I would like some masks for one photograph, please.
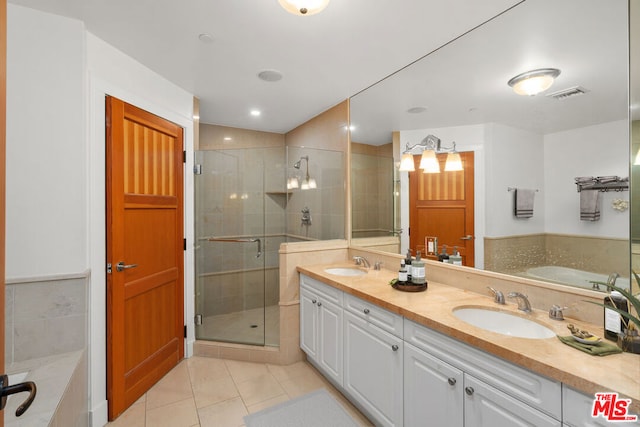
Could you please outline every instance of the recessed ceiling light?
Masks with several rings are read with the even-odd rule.
[[[428,109],[425,107],[412,107],[407,110],[408,113],[414,114],[418,114],[426,111]]]
[[[257,116],[256,117],[261,115],[261,112],[258,110],[251,110],[250,114],[253,116]]]
[[[270,69],[271,70],[264,70],[258,73],[257,76],[262,80],[268,82],[275,82],[281,80],[283,76],[279,71]]]
[[[223,141],[231,141],[232,139],[232,138],[227,136],[227,137],[222,138],[225,140]]]
[[[212,43],[214,40],[213,36],[207,33],[200,33],[198,37],[201,42],[206,43]]]

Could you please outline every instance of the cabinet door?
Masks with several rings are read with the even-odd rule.
[[[318,310],[318,363],[326,375],[330,376],[332,380],[342,386],[343,377],[342,375],[343,369],[343,308],[321,299],[317,302]]]
[[[317,296],[306,288],[302,287],[300,290],[300,346],[310,359],[316,360],[318,356],[318,338],[317,333],[318,329],[317,320],[318,322],[317,309]]]
[[[351,312],[344,311],[344,389],[367,414],[374,418],[376,425],[385,426],[403,426],[403,344],[402,340],[355,316]]]
[[[404,348],[404,425],[408,427],[432,425],[433,426],[462,427],[464,422],[463,401],[463,372],[411,345],[405,343]]]
[[[464,409],[465,427],[514,427],[518,426],[527,427],[544,427],[561,426],[560,422],[539,411],[467,374],[464,375],[465,396]]]
[[[593,404],[595,396],[584,394],[564,385],[562,394],[563,398],[563,426],[570,427],[604,427],[614,425],[619,425],[625,427],[640,426],[640,419],[635,422],[622,422],[618,423],[610,422],[602,416],[592,417]]]

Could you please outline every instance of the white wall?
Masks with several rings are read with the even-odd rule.
[[[84,98],[85,77],[84,62],[84,26],[81,22],[9,4],[7,31],[7,142],[6,275],[10,279],[82,273],[87,269],[87,183]]]
[[[534,133],[498,124],[489,124],[487,128],[485,173],[486,177],[486,213],[486,235],[491,237],[540,233],[544,231],[545,222],[544,197],[546,193],[544,185],[543,142],[542,136]],[[514,218],[514,191],[508,191],[508,187],[539,190],[534,197],[534,215],[530,218]]]
[[[544,139],[544,152],[546,200],[546,231],[550,233],[560,233],[629,239],[629,211],[619,212],[612,209],[611,204],[614,199],[629,200],[629,191],[601,193],[602,200],[601,217],[599,221],[590,222],[579,220],[579,195],[577,191],[574,178],[580,176],[600,176],[617,175],[621,177],[629,177],[629,124],[627,119],[563,132],[546,135]]]
[[[193,168],[193,96],[87,32],[82,22],[8,4],[7,154],[7,274],[9,278],[31,278],[82,273],[90,269],[89,301],[90,333],[90,410],[93,426],[103,426],[107,420],[106,383],[106,358],[105,197],[105,167],[104,96],[110,94],[185,127],[186,172]],[[193,322],[186,321],[193,318],[193,245],[189,243],[185,258],[185,322],[189,327],[186,354],[190,355],[194,339]],[[188,242],[193,242],[193,173],[185,173],[185,235]]]
[[[107,421],[106,376],[105,292],[106,288],[104,270],[105,255],[104,216],[105,160],[104,97],[109,94],[183,126],[185,130],[185,148],[187,152],[187,162],[185,166],[185,234],[188,243],[185,261],[185,323],[188,327],[186,356],[191,354],[194,337],[193,320],[194,311],[193,230],[193,173],[189,173],[193,168],[193,95],[181,89],[93,35],[86,33],[88,81],[88,111],[90,151],[90,201],[91,269],[97,273],[92,276],[91,295],[91,327],[90,408],[93,426],[103,425]]]

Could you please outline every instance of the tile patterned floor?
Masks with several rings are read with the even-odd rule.
[[[218,315],[205,316],[202,321],[202,325],[196,325],[196,337],[199,339],[228,342],[234,342],[244,344],[275,346],[279,345],[279,325],[280,321],[278,305],[257,309],[249,309],[244,311]]]
[[[373,425],[339,393],[318,371],[305,361],[285,366],[227,360],[194,356],[181,362],[116,420],[108,424],[107,427],[237,427],[244,426],[243,416],[299,396],[320,388],[326,388],[345,408],[362,427]]]

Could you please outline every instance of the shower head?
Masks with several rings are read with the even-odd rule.
[[[297,169],[300,169],[301,165],[301,161],[303,160],[307,160],[307,164],[309,159],[308,156],[303,156],[295,163],[294,163],[293,167]]]

